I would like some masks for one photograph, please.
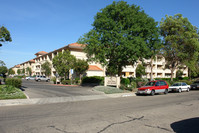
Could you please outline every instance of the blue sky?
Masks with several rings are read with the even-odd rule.
[[[35,58],[34,54],[40,51],[44,51],[49,52],[62,47],[69,44],[77,41],[79,37],[88,32],[92,28],[91,24],[94,22],[94,17],[99,10],[105,7],[113,2],[113,0],[0,0],[1,5],[0,12],[0,26],[4,26],[10,31],[13,41],[10,43],[5,43],[0,49],[0,60],[3,60],[9,68],[29,60]],[[134,4],[139,6],[150,16],[154,18],[158,22],[167,15],[173,16],[178,13],[182,13],[183,17],[187,17],[191,23],[195,26],[199,27],[199,13],[198,9],[199,1],[197,0],[131,0],[123,0],[130,4]]]

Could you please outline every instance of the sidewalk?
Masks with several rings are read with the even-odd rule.
[[[20,99],[4,100],[0,100],[0,107],[5,106],[23,105],[27,105],[42,104],[59,103],[69,102],[82,101],[95,100],[99,99],[116,98],[123,97],[136,96],[134,92],[130,92],[132,93],[124,93],[110,94],[96,95],[82,96],[66,97],[59,97],[43,98],[26,99]]]

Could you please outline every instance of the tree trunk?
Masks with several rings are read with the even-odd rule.
[[[173,83],[173,73],[175,69],[175,67],[173,68],[171,68],[171,80]]]
[[[80,73],[80,85],[81,83],[82,73],[81,75]]]
[[[118,76],[121,77],[122,75],[122,69],[119,65],[118,72]]]

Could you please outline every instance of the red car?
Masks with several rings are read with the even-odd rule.
[[[145,86],[138,88],[137,94],[149,94],[153,96],[154,95],[156,94],[154,93],[162,93],[167,94],[168,92],[169,85],[168,85],[166,81],[160,80],[155,80],[157,81],[152,81],[148,82]]]

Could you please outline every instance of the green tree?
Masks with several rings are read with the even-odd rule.
[[[2,45],[2,43],[10,41],[8,42],[11,42],[12,41],[10,33],[7,29],[7,27],[6,29],[3,25],[1,28],[0,26],[0,48]]]
[[[0,66],[0,74],[3,74],[4,77],[5,75],[8,71],[7,67],[5,66]]]
[[[11,67],[8,71],[8,75],[14,75],[15,73],[15,72]]]
[[[146,75],[145,68],[142,64],[138,64],[136,68],[136,77],[138,78],[142,78],[143,75]]]
[[[21,71],[21,74],[25,74],[25,70],[24,67]]]
[[[79,75],[80,79],[80,83],[81,81],[82,75],[88,70],[89,66],[87,61],[79,59],[77,59],[75,63],[74,68],[75,72]]]
[[[0,62],[0,66],[5,66],[5,64],[1,59]]]
[[[53,58],[53,66],[58,74],[60,75],[58,76],[64,77],[65,80],[69,73],[69,71],[72,67],[73,69],[74,64],[76,59],[75,56],[70,54],[70,51],[66,50],[68,51],[64,51],[63,53],[61,52],[57,53],[59,54],[57,55]]]
[[[41,67],[44,72],[46,76],[50,76],[51,74],[51,63],[48,61],[47,61],[41,65]]]
[[[153,45],[156,43],[152,43],[158,38],[158,33],[157,24],[154,19],[150,17],[138,6],[134,5],[130,5],[123,1],[114,2],[98,12],[95,18],[93,25],[93,29],[83,36],[79,38],[78,43],[88,44],[85,48],[89,61],[95,61],[107,67],[107,71],[113,75],[117,74],[121,76],[122,68],[128,65],[132,65],[140,59],[141,60],[144,58],[151,58],[150,48],[149,44]]]
[[[19,68],[17,71],[18,76],[19,75],[21,74],[21,70]]]
[[[191,24],[188,20],[187,18],[183,18],[181,14],[177,14],[173,16],[166,16],[166,19],[162,19],[161,23],[160,24],[161,34],[164,38],[164,46],[163,48],[164,56],[166,60],[166,65],[171,71],[171,81],[173,81],[173,73],[176,68],[180,65],[186,65],[193,71],[197,61],[193,61],[198,58],[199,54],[199,35],[196,27]]]
[[[32,72],[32,70],[29,66],[28,68],[27,66],[26,71],[29,76],[31,76]]]
[[[176,78],[182,78],[183,74],[184,73],[180,70],[177,70],[176,73]]]

